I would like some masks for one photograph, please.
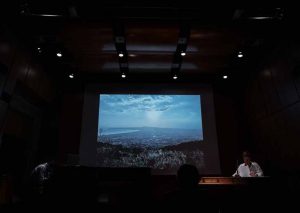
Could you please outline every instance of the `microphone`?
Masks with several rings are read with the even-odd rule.
[[[239,176],[239,171],[238,170],[239,166],[239,162],[240,161],[236,160],[236,169],[237,167],[236,172],[237,176]]]

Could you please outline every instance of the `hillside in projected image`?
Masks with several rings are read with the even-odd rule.
[[[99,104],[98,134],[97,141],[97,165],[103,167],[150,167],[154,169],[173,170],[185,163],[193,164],[200,168],[205,166],[204,157],[204,153],[201,147],[203,140],[201,105],[200,95],[153,95],[101,94]]]

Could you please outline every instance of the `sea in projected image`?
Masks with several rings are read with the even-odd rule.
[[[115,128],[101,129],[99,130],[100,134],[98,137],[98,142],[108,143],[122,145],[128,147],[163,147],[163,146],[179,144],[185,142],[193,141],[202,140],[202,134],[201,130],[197,129],[190,129],[168,128],[146,127],[137,127],[132,129],[124,128]]]
[[[141,130],[130,129],[122,128],[109,128],[107,129],[102,129],[98,130],[100,131],[100,136],[106,136],[119,134],[123,134],[137,132]]]
[[[98,166],[109,167],[150,167],[156,169],[174,169],[184,163],[191,163],[200,166],[204,166],[204,153],[199,148],[203,140],[201,105],[200,95],[123,95],[100,94],[97,146],[97,160]]]

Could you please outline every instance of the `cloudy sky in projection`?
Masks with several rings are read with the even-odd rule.
[[[115,128],[150,127],[173,128],[196,129],[202,129],[202,121],[201,108],[200,95],[138,95],[100,94],[99,115],[98,128]]]

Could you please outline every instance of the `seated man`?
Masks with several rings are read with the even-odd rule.
[[[33,192],[38,194],[41,195],[45,193],[49,187],[49,183],[51,183],[51,180],[53,176],[54,170],[56,168],[57,164],[55,160],[53,159],[56,159],[56,155],[51,152],[53,151],[49,151],[49,153],[45,153],[43,157],[44,159],[44,163],[42,163],[35,167],[31,175],[31,183],[33,188]]]
[[[259,177],[263,176],[263,172],[259,165],[255,162],[252,162],[251,160],[251,156],[249,152],[248,151],[244,151],[246,152],[243,152],[243,161],[245,162],[240,165],[239,166],[236,171],[233,175],[235,177]]]

